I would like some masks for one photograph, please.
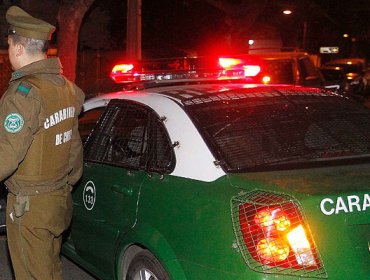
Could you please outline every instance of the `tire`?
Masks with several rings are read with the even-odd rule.
[[[133,259],[129,266],[126,278],[126,280],[169,280],[169,276],[157,259],[149,252],[149,251],[145,250],[138,253]]]

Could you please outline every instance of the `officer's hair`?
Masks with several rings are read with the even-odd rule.
[[[18,44],[20,44],[26,49],[27,53],[31,54],[38,53],[47,53],[48,49],[48,45],[49,45],[47,40],[44,40],[29,38],[21,36],[14,34],[16,35],[12,35],[12,37],[14,44],[20,43]]]

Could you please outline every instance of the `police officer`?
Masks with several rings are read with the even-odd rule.
[[[82,172],[82,146],[78,130],[78,118],[84,99],[84,94],[78,87],[63,76],[59,58],[47,58],[48,41],[55,28],[46,22],[33,17],[18,7],[12,5],[6,13],[6,19],[10,26],[8,31],[9,57],[13,72],[8,89],[0,100],[0,179],[4,181],[9,191],[7,209],[7,232],[8,244],[15,274],[17,280],[40,279],[50,280],[63,279],[60,259],[61,235],[70,223],[72,213],[71,187],[80,179]]]

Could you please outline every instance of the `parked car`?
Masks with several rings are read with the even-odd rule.
[[[325,88],[330,89],[331,89],[335,92],[340,94],[344,96],[351,97],[353,92],[353,90],[350,83],[347,79],[346,74],[343,68],[339,66],[323,66],[319,68],[320,72],[322,73],[325,79],[326,83]]]
[[[269,83],[276,84],[287,84],[320,88],[325,88],[325,80],[321,73],[313,63],[308,53],[302,52],[267,52],[265,53],[256,53],[248,55],[248,56],[257,61],[261,61],[262,68],[260,76],[269,76],[270,80]]]
[[[71,259],[101,279],[221,279],[225,280],[246,279],[366,279],[370,273],[369,259],[370,223],[370,111],[357,103],[325,90],[282,85],[259,85],[246,83],[245,77],[237,78],[238,72],[201,73],[196,70],[143,72],[133,67],[128,71],[116,71],[112,74],[117,81],[131,81],[124,86],[130,89],[108,93],[86,101],[84,108],[84,116],[90,126],[94,118],[99,118],[84,144],[84,172],[82,180],[73,191],[74,211],[70,233],[63,246],[63,253]]]
[[[364,75],[366,68],[366,64],[365,59],[359,58],[345,58],[343,59],[339,59],[333,60],[324,64],[324,66],[335,67],[341,67],[344,71],[346,75],[347,82],[350,84],[351,92],[354,96],[356,96],[361,99],[368,96],[368,91],[365,85],[368,84],[364,80]]]

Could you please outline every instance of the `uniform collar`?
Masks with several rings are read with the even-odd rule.
[[[47,58],[27,65],[13,72],[10,81],[11,82],[13,81],[29,75],[36,74],[62,74],[62,67],[59,58]]]

